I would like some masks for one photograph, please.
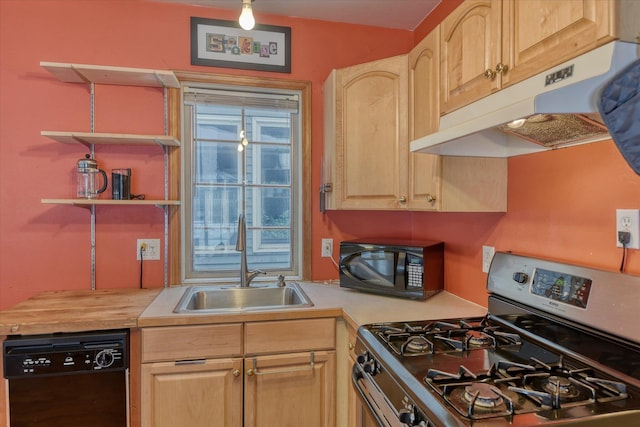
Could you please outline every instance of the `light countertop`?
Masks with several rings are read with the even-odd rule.
[[[343,315],[354,326],[376,322],[442,319],[481,316],[486,315],[486,308],[463,299],[447,292],[441,292],[424,301],[418,301],[375,295],[339,287],[339,285],[308,282],[298,282],[313,303],[313,307],[306,308],[236,313],[218,313],[178,314],[173,311],[187,287],[179,287],[164,289],[152,303],[143,311],[138,320],[138,326],[158,326],[249,321],[278,320],[298,318],[338,317]]]
[[[251,312],[178,314],[173,311],[188,286],[148,289],[117,289],[90,291],[50,291],[24,301],[9,309],[0,312],[0,335],[25,334],[35,334],[159,326],[297,319],[327,317],[342,317],[353,326],[376,322],[442,319],[483,316],[486,312],[485,308],[444,291],[424,301],[417,301],[369,294],[339,287],[337,283],[327,284],[311,282],[298,282],[313,303],[313,307],[292,309],[255,311]]]

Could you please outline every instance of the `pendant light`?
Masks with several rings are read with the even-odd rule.
[[[250,30],[254,28],[255,24],[255,20],[253,15],[251,3],[254,1],[252,0],[242,0],[242,8],[241,13],[239,17],[239,23],[241,27],[245,30]]]

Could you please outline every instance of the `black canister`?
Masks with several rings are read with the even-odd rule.
[[[130,188],[131,168],[122,168],[120,169],[112,169],[112,200],[130,200],[131,197]]]

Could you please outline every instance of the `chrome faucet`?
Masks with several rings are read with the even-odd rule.
[[[240,214],[238,222],[238,226],[236,247],[236,251],[241,252],[240,271],[240,287],[249,287],[252,280],[259,274],[266,274],[266,272],[259,270],[248,271],[246,252],[246,224],[244,214]]]

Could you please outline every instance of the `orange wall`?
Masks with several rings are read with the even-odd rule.
[[[234,20],[238,13],[139,0],[65,1],[0,0],[0,310],[44,290],[90,289],[89,212],[80,208],[40,204],[42,197],[70,197],[74,194],[74,163],[87,152],[79,146],[65,146],[40,137],[40,130],[89,130],[88,93],[84,86],[59,83],[38,65],[41,60],[236,74],[255,74],[288,79],[309,80],[313,85],[312,99],[313,203],[312,222],[313,280],[337,278],[337,272],[330,260],[319,257],[320,238],[332,236],[337,244],[342,239],[376,235],[439,239],[446,242],[446,289],[463,297],[484,305],[486,275],[481,272],[481,245],[613,270],[617,270],[623,252],[615,247],[615,208],[640,208],[640,178],[628,167],[611,141],[509,159],[509,213],[501,214],[357,212],[318,212],[319,165],[322,148],[321,84],[331,69],[408,52],[416,35],[435,25],[428,17],[414,33],[256,14],[257,22],[292,27],[292,74],[256,73],[189,65],[189,16]],[[99,207],[97,215],[97,288],[138,286],[139,265],[135,259],[136,238],[162,238],[163,211],[154,207]],[[98,88],[96,129],[105,131],[162,132],[160,96],[157,90],[142,89]],[[98,148],[96,156],[102,168],[133,167],[133,192],[159,197],[162,193],[162,154],[159,149],[134,147]],[[144,271],[144,286],[162,286],[162,262],[147,262]],[[629,251],[626,272],[640,274],[639,251]],[[447,0],[433,16],[441,16],[451,2]]]
[[[412,45],[412,32],[261,15],[257,4],[255,15],[259,23],[292,27],[292,70],[291,74],[255,72],[190,65],[190,16],[235,20],[239,12],[138,0],[0,0],[0,310],[45,290],[68,289],[90,289],[90,213],[82,208],[40,204],[40,198],[74,197],[75,191],[74,164],[88,151],[82,147],[57,143],[40,136],[40,130],[90,131],[89,92],[87,86],[61,83],[39,66],[40,61],[65,62],[234,74],[248,74],[312,81],[312,152],[322,152],[322,83],[332,69],[408,52]],[[96,288],[137,287],[139,282],[139,265],[136,258],[136,238],[163,238],[163,212],[155,207],[112,207],[97,208]],[[95,131],[116,132],[162,133],[162,91],[155,89],[97,86]],[[143,193],[149,198],[162,196],[162,150],[156,147],[98,147],[95,154],[101,168],[132,167],[132,192]],[[144,286],[161,286],[163,282],[163,262],[150,261],[144,264]],[[313,188],[319,187],[319,157],[314,155]],[[326,234],[318,224],[315,236]]]

